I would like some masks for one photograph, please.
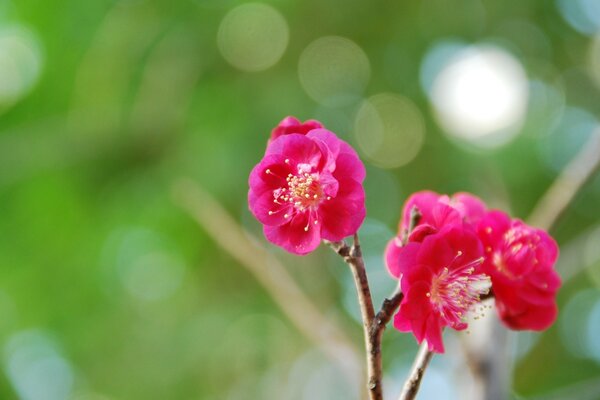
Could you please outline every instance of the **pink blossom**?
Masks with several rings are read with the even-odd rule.
[[[324,127],[319,121],[313,120],[309,120],[302,122],[293,116],[289,116],[285,118],[272,130],[270,140],[269,138],[269,143],[274,140],[281,136],[295,133],[305,135],[309,132],[314,129],[320,129]]]
[[[484,246],[486,258],[483,267],[484,271],[491,276],[495,300],[500,318],[509,328],[520,330],[526,329],[543,330],[549,327],[555,320],[557,315],[556,294],[561,284],[561,280],[554,268],[558,255],[558,245],[545,231],[531,227],[517,219],[511,220],[508,215],[500,211],[491,211],[480,221],[477,232]]]
[[[292,253],[305,254],[314,250],[319,244],[321,239],[338,241],[357,232],[365,217],[365,197],[362,183],[365,177],[365,169],[355,151],[345,142],[336,137],[332,132],[324,129],[314,129],[305,135],[292,133],[281,136],[270,143],[262,160],[253,169],[249,178],[249,206],[252,213],[263,225],[265,235],[268,240]]]
[[[394,320],[394,326],[399,330],[405,332],[412,331],[419,344],[426,338],[430,350],[440,353],[444,352],[442,329],[447,326],[457,330],[463,330],[468,326],[464,319],[467,314],[480,300],[480,295],[489,291],[489,278],[481,272],[480,267],[483,261],[481,243],[473,232],[454,225],[443,227],[437,234],[426,236],[422,242],[411,242],[403,248],[402,262],[399,272],[402,276],[401,287],[405,295]]]
[[[410,196],[405,203],[399,225],[399,234],[388,243],[385,254],[386,264],[390,273],[395,277],[399,277],[399,262],[402,249],[402,239],[406,234],[409,228],[411,210],[416,207],[421,216],[416,226],[411,233],[408,239],[409,242],[421,242],[426,236],[437,233],[442,228],[449,225],[456,225],[465,226],[470,229],[474,229],[477,223],[484,215],[486,211],[486,206],[479,198],[467,193],[457,193],[451,196],[443,195],[430,191],[421,191]]]

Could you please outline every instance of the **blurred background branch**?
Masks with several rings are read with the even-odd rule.
[[[260,245],[259,241],[237,224],[219,204],[216,200],[191,180],[180,180],[173,187],[173,197],[176,203],[190,215],[213,239],[223,249],[250,271],[285,315],[296,327],[299,331],[343,370],[347,373],[347,377],[351,383],[361,376],[360,354],[353,343],[335,323],[334,319],[322,314],[319,307],[313,303],[277,259]]]

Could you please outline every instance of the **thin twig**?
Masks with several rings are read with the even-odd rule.
[[[352,342],[338,326],[334,324],[331,318],[324,315],[302,290],[288,273],[283,265],[264,248],[258,244],[258,240],[240,226],[215,199],[190,180],[182,180],[173,185],[173,198],[178,205],[190,214],[203,229],[226,251],[251,273],[271,297],[275,303],[304,336],[320,348],[332,361],[336,362],[353,382],[361,371],[358,352]]]
[[[413,400],[417,394],[425,371],[433,355],[432,351],[429,351],[427,342],[423,341],[415,358],[409,377],[405,383],[402,391],[399,400]]]
[[[333,250],[343,258],[350,268],[356,287],[362,320],[367,360],[367,371],[368,381],[367,388],[370,400],[383,400],[383,394],[381,381],[382,379],[382,367],[380,342],[376,340],[373,335],[373,326],[375,319],[375,314],[366,271],[357,233],[354,236],[354,244],[350,247],[344,242],[327,242]]]
[[[594,174],[600,167],[600,131],[595,131],[579,152],[569,163],[560,174],[542,197],[534,208],[528,220],[531,225],[548,230],[554,225],[567,208],[581,188]]]

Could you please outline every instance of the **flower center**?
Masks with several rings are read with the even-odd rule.
[[[319,225],[317,207],[323,199],[331,200],[330,196],[325,195],[323,188],[319,181],[319,173],[311,173],[312,167],[310,164],[297,164],[297,174],[289,173],[286,178],[287,187],[281,187],[273,191],[273,202],[279,206],[292,205],[291,209],[287,207],[282,207],[275,210],[269,210],[269,216],[286,210],[283,218],[292,218],[295,214],[308,212],[307,224],[304,228],[305,232],[309,230],[311,225]],[[273,173],[270,169],[266,169],[264,174],[273,175],[282,179],[284,178]],[[289,164],[289,160],[287,158],[284,163]]]
[[[316,175],[305,172],[297,175],[289,174],[286,179],[288,186],[287,190],[283,190],[284,194],[282,199],[291,203],[300,211],[304,211],[308,208],[318,205],[322,197],[323,193]]]
[[[427,295],[437,311],[451,326],[460,327],[463,325],[462,319],[472,306],[480,301],[480,296],[488,292],[490,284],[490,280],[488,276],[484,274],[474,274],[475,267],[483,262],[483,258],[479,258],[475,260],[456,266],[452,267],[452,265],[458,262],[463,253],[459,251],[454,260],[437,275],[433,279],[430,292]]]

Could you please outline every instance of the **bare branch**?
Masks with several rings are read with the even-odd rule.
[[[358,351],[342,329],[335,325],[330,317],[325,316],[296,283],[280,262],[259,244],[259,240],[255,239],[236,222],[218,202],[191,180],[182,180],[173,185],[173,198],[178,205],[190,214],[203,229],[226,251],[251,273],[271,297],[275,303],[304,336],[316,345],[354,381],[360,373],[360,365]]]
[[[367,368],[368,380],[367,389],[371,400],[383,400],[382,382],[382,367],[380,341],[376,339],[373,333],[373,326],[375,319],[375,314],[367,276],[363,258],[362,257],[358,235],[354,234],[354,245],[350,247],[344,242],[327,242],[334,251],[341,256],[348,265],[352,273],[356,288],[363,324],[363,328],[367,360]]]
[[[528,219],[529,223],[535,226],[548,230],[553,226],[567,208],[581,188],[594,174],[600,167],[600,131],[595,131],[587,142],[583,146],[579,153],[575,156],[556,179],[539,201]]]
[[[400,396],[398,400],[413,400],[416,396],[420,387],[420,385],[426,369],[434,353],[429,351],[427,342],[424,340],[420,347],[412,367],[409,377],[406,381]]]

